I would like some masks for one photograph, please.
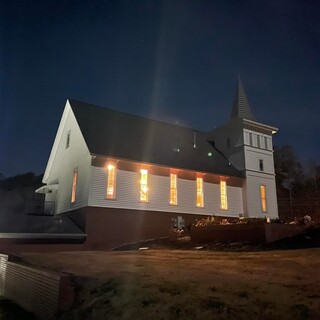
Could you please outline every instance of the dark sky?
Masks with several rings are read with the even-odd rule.
[[[314,160],[320,164],[320,104],[320,3],[316,1],[297,0],[207,1],[158,1],[154,0],[138,1],[106,1],[0,0],[0,172],[7,176],[32,171],[39,173],[44,171],[66,100],[71,98],[136,114],[182,124],[199,129],[208,130],[223,124],[229,117],[238,74],[243,80],[252,110],[258,121],[278,127],[279,131],[275,138],[275,144],[291,144],[302,161]]]

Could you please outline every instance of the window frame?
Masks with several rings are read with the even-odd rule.
[[[169,201],[170,205],[175,206],[179,205],[178,204],[177,193],[177,174],[175,173],[170,173],[170,197]]]
[[[260,158],[258,160],[259,170],[260,172],[264,172],[264,160]]]
[[[71,129],[67,131],[66,144],[65,150],[66,148],[67,150],[70,146],[71,131]]]
[[[140,190],[139,201],[142,203],[148,203],[149,201],[149,196],[148,191],[149,193],[148,186],[148,170],[146,169],[140,169],[140,182],[139,180],[140,186]],[[142,189],[145,188],[145,190]]]
[[[203,177],[201,176],[197,176],[196,179],[196,207],[199,208],[204,208],[204,190]],[[199,201],[200,198],[200,203]]]
[[[266,213],[268,212],[267,207],[267,197],[266,193],[267,193],[266,189],[266,185],[262,184],[260,186],[260,193],[261,207],[261,211],[262,213]]]
[[[105,198],[109,200],[114,200],[116,197],[116,189],[117,171],[117,167],[115,163],[111,162],[110,161],[107,165],[107,180],[106,187]],[[112,187],[112,193],[109,193],[109,191]]]
[[[71,200],[71,204],[75,203],[76,201],[77,186],[78,176],[78,167],[74,169],[73,174],[72,183]]]
[[[228,205],[227,188],[227,184],[225,180],[221,180],[220,183],[220,209],[223,210],[227,211],[228,209]]]

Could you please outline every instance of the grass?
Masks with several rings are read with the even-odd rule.
[[[305,249],[301,250],[251,252],[227,252],[160,250],[137,252],[84,252],[41,254],[26,254],[22,256],[24,262],[47,268],[72,274],[76,295],[72,308],[57,317],[61,320],[78,319],[217,319],[298,319],[318,319],[320,307],[319,290],[320,266],[320,249]]]

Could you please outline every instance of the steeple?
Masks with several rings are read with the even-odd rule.
[[[233,101],[233,106],[230,119],[231,118],[242,118],[250,120],[255,120],[255,119],[251,111],[245,91],[241,80],[239,75],[238,83],[238,87]]]

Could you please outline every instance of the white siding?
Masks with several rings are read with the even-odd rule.
[[[177,179],[177,191],[178,205],[172,207],[169,203],[170,179],[169,177],[160,176],[149,174],[149,184],[148,188],[149,192],[149,203],[143,203],[139,202],[139,173],[129,171],[117,170],[116,195],[116,199],[106,199],[105,195],[106,189],[107,173],[102,167],[91,166],[91,184],[89,201],[89,205],[93,206],[115,208],[138,209],[158,211],[195,214],[237,216],[243,211],[242,188],[227,186],[228,200],[228,210],[220,210],[220,185],[204,182],[204,208],[197,208],[195,204],[196,202],[196,182],[191,180]]]
[[[246,169],[249,170],[256,171],[260,171],[259,166],[259,159],[263,160],[264,171],[263,172],[265,173],[274,174],[274,168],[273,153],[262,149],[258,149],[249,147],[245,147],[245,155]]]
[[[248,173],[246,181],[247,195],[247,199],[248,213],[249,217],[269,217],[274,218],[278,217],[276,190],[274,176],[270,176],[262,174],[252,174]],[[266,190],[267,212],[262,212],[261,205],[260,185],[266,185]]]
[[[60,213],[85,206],[88,204],[89,181],[90,177],[91,156],[85,142],[74,115],[68,102],[67,101],[64,114],[65,119],[61,123],[54,145],[53,149],[55,152],[50,155],[51,167],[46,169],[46,181],[48,185],[57,183],[59,187],[58,188],[56,204],[56,213]],[[74,168],[78,168],[78,174],[76,194],[76,198],[75,202],[71,204],[71,194]],[[71,131],[70,140],[70,146],[66,149],[67,132]]]

